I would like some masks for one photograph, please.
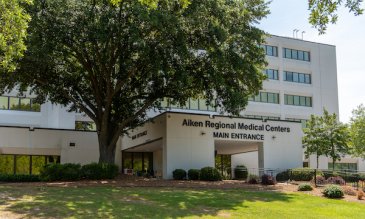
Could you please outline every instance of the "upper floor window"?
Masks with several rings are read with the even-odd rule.
[[[249,100],[250,101],[256,102],[271,103],[279,104],[279,94],[277,93],[264,92],[260,92],[259,94],[253,97],[250,97]]]
[[[289,95],[285,94],[284,97],[285,100],[284,101],[285,105],[304,106],[309,107],[313,106],[312,105],[312,97],[301,96],[293,95]]]
[[[278,48],[277,46],[263,45],[262,44],[262,48],[264,48],[265,52],[265,54],[269,56],[273,56],[278,57]]]
[[[286,120],[291,121],[301,122],[302,126],[302,128],[306,128],[307,125],[306,124],[308,120],[304,119],[290,118],[286,118]]]
[[[96,131],[96,126],[95,122],[85,121],[75,121],[75,130],[90,131]]]
[[[34,99],[32,98],[14,97],[4,96],[0,96],[0,109],[7,110],[12,110],[29,111],[40,112],[40,104],[36,103],[34,103]]]
[[[243,117],[249,118],[262,119],[262,120],[266,119],[273,120],[280,120],[280,117],[269,116],[253,115],[246,115]]]
[[[294,72],[284,71],[284,81],[294,82],[299,83],[311,84],[311,76],[310,74],[300,73]]]
[[[297,50],[293,49],[283,48],[283,57],[285,58],[298,60],[307,61],[309,62],[310,60],[310,52],[306,51]]]
[[[278,71],[279,70],[271,69],[266,69],[265,72],[266,76],[267,74],[268,79],[275,80],[279,80]]]

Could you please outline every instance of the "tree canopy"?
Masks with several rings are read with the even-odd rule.
[[[350,126],[351,146],[351,153],[357,156],[365,158],[365,106],[361,104],[356,109],[352,111],[352,116],[350,120]]]
[[[23,9],[24,4],[29,4],[33,1],[29,0],[0,0],[0,72],[11,72],[15,70],[17,62],[22,56],[26,48],[24,41],[26,37],[26,31],[30,17]]]
[[[113,162],[117,140],[121,134],[145,121],[147,111],[159,108],[163,98],[170,98],[173,102],[183,104],[189,98],[202,97],[207,99],[207,104],[213,104],[230,113],[237,114],[247,103],[248,97],[258,92],[261,87],[264,76],[262,70],[266,64],[264,51],[259,45],[264,44],[265,33],[253,25],[268,14],[265,0],[236,1],[222,0],[192,0],[187,8],[179,1],[160,1],[156,7],[147,7],[139,1],[131,0],[123,0],[113,4],[108,0],[35,0],[33,4],[26,9],[33,19],[29,24],[29,35],[26,42],[28,48],[16,71],[11,77],[0,80],[9,89],[18,84],[23,90],[29,87],[38,97],[39,101],[51,100],[52,102],[70,106],[73,111],[79,110],[87,114],[96,124],[98,136],[101,162]]]
[[[337,12],[340,7],[343,6],[348,9],[351,14],[352,12],[356,16],[363,14],[364,9],[360,7],[363,1],[364,0],[345,0],[347,1],[339,0],[309,0],[309,7],[310,13],[309,22],[318,30],[320,34],[324,34],[327,29],[328,24],[334,24],[338,21],[338,16]]]

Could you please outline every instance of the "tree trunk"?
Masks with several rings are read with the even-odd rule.
[[[335,159],[333,157],[332,160],[333,167],[332,168],[334,173],[335,167]]]
[[[99,156],[99,163],[106,163],[115,164],[115,158],[116,146],[116,142],[111,142],[115,133],[114,135],[113,131],[107,130],[100,130],[99,134],[98,132],[99,151],[100,155]]]
[[[319,166],[319,155],[318,154],[316,156],[317,162],[316,165],[318,170]]]

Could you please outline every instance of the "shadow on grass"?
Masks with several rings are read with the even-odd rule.
[[[206,189],[207,190],[185,189],[155,188],[122,188],[106,186],[100,187],[63,188],[55,187],[30,187],[0,186],[0,216],[2,210],[16,214],[20,214],[26,217],[49,218],[62,218],[66,217],[87,218],[171,218],[190,216],[219,216],[219,212],[223,210],[225,211],[232,210],[239,208],[248,208],[248,203],[257,202],[271,202],[275,201],[286,202],[290,202],[293,198],[293,194],[288,194],[276,192],[260,192],[246,191],[242,189],[228,190]]]

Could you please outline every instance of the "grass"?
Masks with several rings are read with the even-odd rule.
[[[364,204],[348,202],[341,200],[333,200],[297,193],[286,193],[262,191],[246,191],[242,189],[223,190],[205,189],[180,189],[158,188],[121,188],[109,186],[83,187],[76,188],[72,187],[46,187],[26,185],[19,186],[11,185],[0,186],[0,216],[10,217],[41,218],[200,218],[309,218],[365,218]]]

